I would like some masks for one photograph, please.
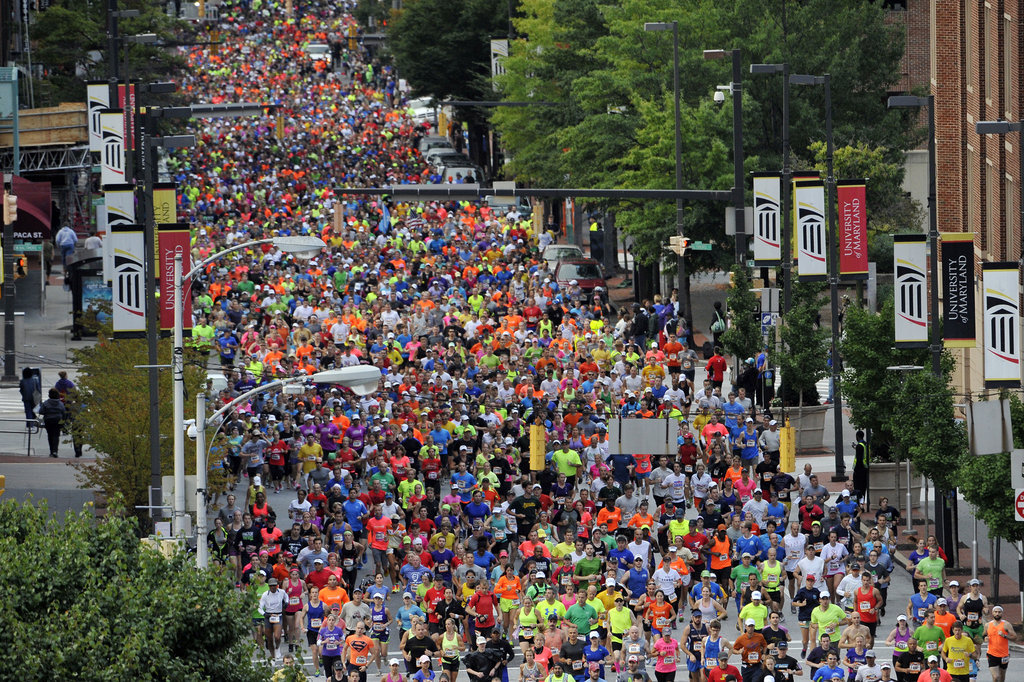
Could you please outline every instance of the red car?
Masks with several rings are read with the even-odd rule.
[[[558,264],[555,270],[555,281],[563,291],[569,289],[573,286],[577,286],[588,295],[592,294],[594,288],[599,286],[604,288],[606,284],[600,265],[596,260],[588,258],[563,261]]]

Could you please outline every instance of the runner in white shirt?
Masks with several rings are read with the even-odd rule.
[[[815,579],[814,587],[819,590],[823,590],[827,589],[827,584],[825,578],[825,565],[824,561],[820,556],[816,556],[813,546],[807,546],[804,551],[806,555],[797,562],[797,568],[799,583],[804,583],[807,576],[813,575]]]
[[[670,499],[677,505],[685,504],[686,498],[687,476],[681,471],[681,464],[677,461],[673,466],[673,473],[665,477],[661,483],[661,494]]]
[[[782,544],[785,551],[785,567],[789,584],[789,590],[791,601],[795,596],[798,586],[796,579],[797,564],[803,557],[806,544],[806,536],[800,533],[800,527],[799,522],[791,522],[789,531],[782,539]]]
[[[691,476],[690,481],[690,485],[695,504],[695,508],[699,509],[703,509],[703,501],[708,497],[711,487],[714,483],[713,478],[705,471],[705,466],[702,462],[697,464],[696,473]]]

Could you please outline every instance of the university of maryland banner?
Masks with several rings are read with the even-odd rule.
[[[178,293],[174,287],[174,269],[175,255],[182,255],[182,277],[191,270],[190,227],[188,223],[158,225],[158,237],[160,309],[160,327],[162,331],[173,331],[175,302]],[[186,280],[183,284],[184,295],[183,300],[183,329],[190,330],[192,322],[191,307],[191,283]]]
[[[144,254],[144,232],[141,226],[133,226],[112,227],[109,237],[113,263],[112,280],[112,319],[115,338],[139,338],[146,335],[146,314],[144,278],[145,265]]]
[[[942,246],[941,272],[943,299],[943,335],[945,348],[972,348],[976,346],[975,287],[974,233],[942,233],[941,236]]]
[[[822,181],[813,179],[795,182],[794,196],[795,222],[797,236],[798,258],[798,275],[800,281],[824,281],[828,275],[827,258],[826,219],[826,207],[824,185]]]
[[[1020,320],[1019,297],[1019,264],[1015,262],[1002,263],[983,263],[984,339],[984,379],[986,388],[1018,388],[1021,384]]]
[[[754,259],[756,267],[769,267],[778,265],[781,259],[781,177],[776,173],[754,173],[753,178],[754,244]]]
[[[895,344],[897,348],[922,348],[928,345],[926,254],[926,236],[922,234],[894,235],[895,311]]]
[[[176,183],[155,183],[152,195],[154,217],[156,225],[167,225],[177,223],[176,206]]]
[[[837,181],[837,202],[840,276],[847,280],[860,280],[868,278],[868,244],[866,218],[866,185],[862,179],[848,179]]]
[[[121,110],[107,109],[100,113],[102,146],[100,153],[101,161],[101,185],[122,184],[126,182],[126,160],[124,118]]]
[[[102,111],[110,108],[109,94],[110,88],[106,81],[95,81],[87,83],[87,100],[89,147],[91,152],[102,152],[101,115]]]

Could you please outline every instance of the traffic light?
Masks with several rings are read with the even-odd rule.
[[[5,225],[11,225],[15,223],[17,219],[17,197],[8,193],[4,193],[4,203],[3,220]]]
[[[16,280],[25,277],[27,273],[27,260],[25,255],[20,255],[15,259],[14,266],[14,279]]]
[[[671,236],[669,239],[669,244],[668,249],[680,256],[685,255],[686,251],[691,247],[692,241],[690,238],[679,236]]]

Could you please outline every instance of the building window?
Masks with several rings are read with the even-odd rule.
[[[1012,81],[1014,49],[1013,31],[1010,17],[1004,15],[1003,28],[1003,76],[1002,80],[1003,86],[1003,110],[1007,119],[1012,119],[1013,85]]]
[[[998,42],[997,27],[993,21],[994,9],[986,2],[984,9],[984,51],[983,55],[984,87],[983,98],[990,106],[993,102],[993,91],[995,72],[998,63],[995,59]]]
[[[980,235],[980,246],[983,253],[987,251],[986,235],[978,223],[977,199],[978,193],[978,181],[976,165],[977,154],[973,147],[968,144],[966,158],[966,191],[965,202],[966,208],[967,230]]]
[[[975,82],[975,63],[976,47],[975,22],[974,13],[977,6],[969,0],[964,4],[965,42],[965,68],[966,84],[968,91],[973,91]],[[933,16],[932,23],[934,33],[936,25],[935,10],[936,3],[932,1],[931,5]],[[933,74],[936,67],[936,57],[933,51],[932,58],[932,64]],[[933,50],[936,36],[932,35]]]
[[[1003,244],[1004,258],[1011,258],[1015,255],[1012,253],[1013,245],[1017,243],[1015,236],[1018,219],[1014,210],[1014,192],[1013,181],[1010,177],[1006,177],[1004,184],[1004,219],[1005,227]]]
[[[994,163],[987,160],[985,168],[985,230],[990,260],[1001,260],[1000,255],[1001,249],[996,248],[999,231],[1002,226],[998,219],[1001,206],[999,194],[1000,184],[997,180],[997,176]]]

